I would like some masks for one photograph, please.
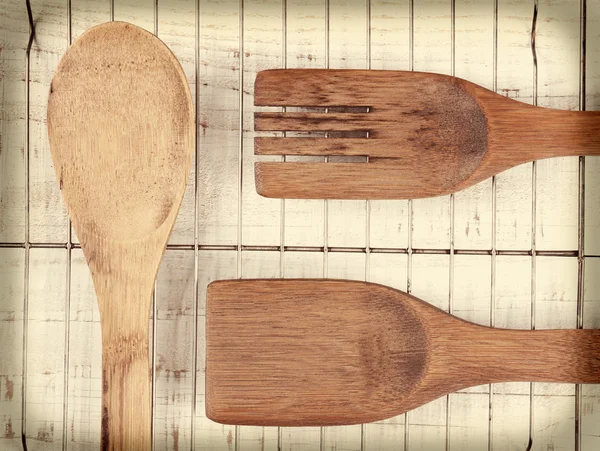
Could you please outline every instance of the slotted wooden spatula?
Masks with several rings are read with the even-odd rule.
[[[48,109],[48,128],[53,163],[63,196],[89,266],[97,295],[102,327],[102,450],[151,450],[151,412],[148,331],[152,291],[160,261],[182,200],[194,151],[194,121],[192,100],[185,75],[178,61],[165,45],[151,34],[130,24],[115,22],[90,29],[73,44],[61,60],[51,85]]]
[[[208,287],[206,321],[206,410],[209,418],[222,423],[247,425],[282,426],[342,425],[376,421],[400,414],[444,395],[467,387],[490,383],[512,381],[587,383],[600,383],[600,330],[541,330],[533,331],[494,329],[467,322],[452,316],[410,295],[385,286],[363,282],[336,280],[257,280],[215,281]]]
[[[256,186],[259,193],[270,198],[402,199],[428,197],[456,192],[509,168],[533,160],[559,156],[600,154],[600,112],[565,111],[536,107],[504,97],[482,87],[458,78],[438,74],[397,71],[289,69],[262,71],[257,76],[255,86],[255,106],[328,107],[330,112],[260,112],[255,114],[255,131],[323,131],[351,133],[353,137],[317,138],[295,137],[255,137],[255,154],[263,155],[369,156],[369,163],[269,162],[257,162],[255,168]],[[337,107],[366,107],[364,112],[335,112]]]

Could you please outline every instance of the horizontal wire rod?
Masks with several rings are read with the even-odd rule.
[[[523,256],[572,257],[576,258],[580,256],[579,250],[553,250],[509,249],[455,249],[453,251],[455,255],[490,255],[494,253],[498,256]],[[271,252],[296,252],[325,252],[325,246],[278,246],[242,245],[241,250],[239,245],[223,245],[199,244],[198,249],[204,251],[237,251],[256,252],[260,251]],[[366,253],[405,254],[409,253],[431,255],[450,255],[451,249],[417,248],[389,248],[365,247],[341,247],[327,246],[326,251],[336,253]],[[32,249],[67,249],[70,243],[27,243],[28,247]],[[168,244],[167,250],[195,251],[195,244]],[[25,243],[0,243],[0,248],[26,248]],[[586,253],[585,258],[600,258],[600,255]],[[80,243],[72,243],[72,249],[81,249]]]

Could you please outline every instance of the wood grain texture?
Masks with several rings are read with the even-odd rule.
[[[447,310],[452,290],[455,314],[480,317],[491,301],[497,327],[531,328],[531,256],[499,254],[495,270],[495,298],[484,300],[479,291],[462,299],[460,270],[448,258],[454,216],[454,248],[491,252],[485,233],[495,235],[485,220],[491,209],[491,180],[455,194],[453,215],[449,196],[411,201],[371,201],[370,222],[355,221],[353,216],[364,211],[365,202],[356,202],[358,207],[334,206],[344,214],[325,214],[322,200],[285,200],[284,239],[286,246],[310,246],[306,259],[297,260],[293,247],[283,253],[262,249],[244,258],[243,271],[256,276],[279,274],[279,262],[283,260],[284,274],[297,277],[319,277],[325,269],[337,277],[361,278],[368,271],[372,280],[406,290]],[[239,1],[201,0],[198,33],[200,86],[199,149],[202,160],[199,176],[199,244],[232,246],[199,251],[199,311],[202,316],[206,284],[209,280],[236,277],[236,250],[238,224],[239,72],[231,69],[239,66]],[[528,448],[530,403],[528,383],[494,384],[490,419],[485,426],[476,392],[459,405],[451,397],[448,413],[444,397],[407,414],[408,428],[404,429],[404,415],[364,427],[362,441],[359,427],[325,428],[322,444],[319,428],[282,428],[281,449],[342,449],[427,451],[464,449],[466,443],[485,443],[489,433],[491,449],[505,451]],[[95,296],[83,255],[76,248],[73,252],[69,383],[67,401],[63,389],[50,387],[43,392],[29,385],[25,393],[38,413],[67,402],[67,450],[97,450],[100,439],[101,395],[101,336]],[[471,14],[479,15],[485,1],[456,0],[455,69],[459,77],[492,88],[494,73],[492,60],[496,49],[498,92],[523,102],[532,103],[532,61],[529,41],[532,7],[531,0],[498,0],[498,47],[487,47],[494,32],[485,18],[469,20]],[[67,1],[31,0],[38,38],[33,51],[31,155],[33,159],[31,211],[34,242],[49,241],[55,246],[65,245],[67,226],[58,193],[50,159],[46,138],[35,126],[47,94],[54,67],[67,41]],[[414,3],[415,35],[410,34],[409,2],[372,0],[371,5],[370,54],[373,69],[407,70],[413,53],[417,70],[452,73],[450,1],[425,0]],[[287,0],[284,18],[280,6],[261,9],[261,19],[277,29],[285,19],[288,31],[261,44],[261,56],[252,53],[249,58],[278,58],[287,43],[288,67],[324,67],[328,48],[325,0]],[[496,177],[496,249],[529,251],[531,247],[532,172],[530,163],[503,172]],[[554,81],[565,87],[564,76],[575,77],[569,47],[560,42],[576,25],[570,12],[562,17],[542,15],[538,25],[539,74],[554,83],[540,91],[540,102],[562,102]],[[598,328],[596,274],[598,207],[596,157],[586,157],[586,246],[584,327]],[[260,442],[236,441],[236,427],[214,423],[204,417],[204,316],[198,318],[199,327],[195,448],[210,451],[260,447]],[[534,449],[546,451],[560,443],[573,450],[573,411],[563,402],[564,392],[537,394],[555,401],[534,404],[533,417],[545,418],[534,427]],[[158,1],[159,37],[166,38],[187,71],[189,54],[182,48],[188,37],[194,2],[185,0],[186,6]],[[544,198],[543,216],[538,213],[538,238],[541,234],[540,218],[546,226],[571,227],[573,170],[553,180],[554,168],[537,181],[538,196],[551,197],[552,191],[567,193],[555,211]],[[598,0],[587,0],[587,107],[594,110],[598,97]],[[167,418],[155,416],[157,445],[182,450],[189,421],[172,405],[165,411]],[[109,0],[72,0],[73,38],[90,27],[109,20]],[[598,396],[595,385],[583,385],[582,451],[597,450]],[[154,2],[146,0],[115,0],[116,17],[152,29]],[[366,38],[368,24],[363,6],[354,6],[341,14],[350,15],[351,31],[340,37],[343,42],[357,30],[356,41]],[[8,289],[0,276],[0,308],[23,305],[23,285],[16,277]],[[4,34],[9,26],[18,28],[26,41],[27,24],[20,25],[12,16],[0,32],[6,39],[0,58],[5,71],[14,67],[5,63],[14,34]],[[42,286],[52,286],[65,273],[37,263],[33,275]],[[51,442],[37,441],[38,428],[29,421],[28,448],[61,449],[58,433]],[[159,290],[179,290],[177,268],[169,264],[162,272]],[[340,67],[351,58],[356,69],[365,61],[365,47],[354,49],[353,39],[339,61]],[[54,344],[40,357],[46,369],[61,361],[65,348]],[[2,117],[3,139],[24,141],[23,129]],[[46,321],[29,322],[31,343],[44,343]],[[0,0],[0,17],[13,11],[25,17],[23,1]],[[343,243],[357,252],[320,251],[326,229],[332,243]],[[11,190],[24,168],[15,167],[0,175],[0,183]],[[562,266],[544,265],[536,274],[571,280],[572,272],[560,273]],[[10,204],[25,207],[23,187],[17,187],[17,195],[2,198],[2,207]],[[163,323],[162,333],[170,344],[178,341],[183,331]],[[571,232],[545,239],[544,248],[563,247]],[[179,384],[163,370],[161,386],[177,396]],[[16,415],[20,418],[20,374],[13,380],[13,399]],[[548,14],[550,6],[566,4],[563,0],[541,1],[540,14]],[[3,148],[2,156],[19,161],[19,147]],[[23,241],[24,224],[10,222],[17,241]],[[20,365],[21,355],[0,358],[0,365]],[[257,216],[271,214],[244,202],[241,207]],[[16,449],[21,449],[18,423],[11,417]],[[437,249],[447,255],[422,255],[420,249]],[[179,445],[169,433],[175,426],[181,429]],[[368,258],[359,250],[363,243],[374,248]],[[14,59],[19,78],[24,78],[24,68]],[[4,97],[22,95],[24,89],[4,93]],[[24,62],[24,44],[14,56]],[[42,311],[49,321],[58,320],[51,311]],[[62,293],[45,293],[44,297],[62,299]],[[368,226],[371,232],[370,241],[360,236]],[[255,219],[254,223],[278,221],[270,217]],[[0,222],[7,224],[6,211],[0,211]],[[576,12],[580,1],[566,2]],[[30,380],[39,367],[29,365]],[[252,108],[250,90],[244,108]],[[558,411],[553,417],[543,414],[546,409]],[[245,77],[251,83],[255,75],[246,70]],[[299,162],[313,157],[286,157]],[[0,440],[5,431],[0,415]],[[38,171],[41,162],[48,165],[48,170]],[[20,349],[22,333],[14,337]],[[159,311],[166,297],[157,298]],[[454,267],[454,286],[448,281]],[[4,71],[4,83],[13,75]],[[563,94],[573,97],[571,87]],[[3,439],[0,450],[11,440]],[[268,69],[267,62],[255,65]],[[409,243],[416,252],[408,254]],[[244,149],[251,154],[251,142]]]
[[[102,327],[103,378],[102,449],[150,449],[151,412],[148,355],[148,323],[151,295],[159,264],[182,199],[194,151],[193,110],[188,84],[181,67],[171,52],[154,36],[131,24],[116,22],[95,27],[83,34],[63,57],[51,84],[48,111],[49,134],[57,178],[92,274],[97,295]]]
[[[28,39],[26,13],[23,9],[21,3],[16,1],[3,1],[0,16],[0,58],[1,63],[0,76],[0,109],[2,113],[2,119],[0,123],[0,242],[21,242],[24,238],[25,204],[24,152],[25,110],[25,82],[23,74],[23,69],[25,61],[23,49],[26,47]]]
[[[23,372],[22,361],[23,353],[21,340],[23,336],[23,306],[21,301],[23,297],[23,285],[25,265],[24,258],[25,254],[23,250],[17,249],[0,249],[0,343],[3,343],[0,347],[0,447],[12,451],[21,449],[20,436],[22,421],[21,401],[20,396],[22,392],[22,376]]]
[[[230,451],[237,442],[236,426],[224,426],[213,422],[206,417],[205,408],[205,312],[206,287],[211,281],[226,278],[236,278],[237,266],[236,261],[238,252],[232,251],[216,251],[200,250],[198,258],[199,311],[197,320],[198,324],[197,375],[196,386],[197,393],[195,402],[196,406],[195,430],[196,430],[195,440],[193,445],[195,450],[208,451]]]
[[[30,241],[34,243],[60,242],[65,243],[67,239],[68,225],[67,211],[62,200],[60,191],[52,165],[47,129],[46,115],[49,90],[52,78],[61,57],[68,48],[67,4],[62,0],[33,0],[31,4],[32,10],[40,13],[36,29],[36,38],[33,43],[30,58],[30,147],[29,188],[30,192],[29,207],[29,225]]]
[[[198,143],[203,164],[199,168],[198,180],[199,206],[199,217],[198,236],[200,244],[228,245],[236,244],[239,224],[239,173],[238,167],[240,135],[239,126],[240,56],[239,1],[232,0],[215,2],[210,0],[199,0],[199,13],[201,17],[197,46],[200,52],[198,89],[199,89],[197,129]]]
[[[64,404],[64,379],[65,313],[66,253],[60,249],[32,249],[30,253],[30,269],[28,289],[28,302],[27,333],[28,348],[26,352],[27,378],[26,383],[27,395],[25,416],[28,448],[37,451],[58,451],[62,448]],[[50,272],[56,277],[43,277]]]
[[[380,71],[298,70],[270,70],[258,74],[255,89],[255,104],[263,105],[314,106],[318,107],[351,106],[369,107],[369,113],[255,113],[255,130],[328,131],[369,131],[370,144],[361,149],[364,155],[373,157],[368,164],[349,163],[326,166],[316,163],[290,163],[286,165],[264,162],[256,164],[256,184],[258,192],[268,197],[301,198],[416,198],[448,194],[472,185],[509,168],[532,160],[567,155],[594,155],[600,153],[600,115],[594,112],[563,111],[533,107],[506,98],[465,80],[431,73]],[[289,147],[286,140],[277,139],[280,154],[316,153],[320,151],[340,155],[359,151],[360,141],[347,139],[335,142],[330,150],[325,144],[319,145],[319,139],[291,140]],[[261,144],[270,142],[265,137],[256,143],[259,154]],[[266,152],[272,152],[274,144],[268,144]]]
[[[516,381],[536,381],[582,383],[600,383],[599,331],[558,330],[548,331],[526,331],[493,329],[460,320],[414,297],[381,285],[359,282],[328,280],[257,280],[221,281],[209,285],[207,299],[207,415],[218,422],[263,425],[320,425],[353,424],[377,420],[400,414],[459,389],[493,382]]]
[[[191,432],[192,420],[191,416],[193,372],[192,360],[194,345],[194,315],[194,254],[180,250],[167,250],[157,277],[156,299],[157,305],[155,363],[155,394],[153,414],[154,418],[154,450],[191,449]]]
[[[326,68],[327,44],[325,37],[326,33],[326,0],[287,0],[286,5],[286,16],[282,25],[286,31],[286,53],[282,62],[283,68]],[[326,219],[324,201],[308,199],[284,200],[283,208],[284,230],[284,245],[289,246],[304,246],[323,245],[327,239],[324,232]],[[301,157],[287,156],[286,161],[297,161],[302,158],[312,159],[316,161],[324,161],[323,157]],[[287,133],[288,137],[293,137],[294,133]]]
[[[240,215],[242,230],[241,242],[246,245],[279,245],[281,231],[281,201],[265,198],[258,195],[254,186],[253,177],[254,166],[256,158],[252,152],[255,133],[252,124],[255,108],[251,93],[254,92],[255,74],[266,68],[281,67],[283,46],[282,19],[283,10],[281,0],[246,0],[240,15],[240,32],[243,32],[243,40],[239,58],[240,67],[236,74],[240,75],[239,71],[243,72],[240,82],[244,83],[240,88],[243,94],[237,99],[241,102],[236,119],[243,135],[238,145],[242,166],[239,174],[241,186],[242,208]],[[280,160],[279,156],[273,159]]]

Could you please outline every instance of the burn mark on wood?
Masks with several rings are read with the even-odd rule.
[[[43,428],[39,428],[37,433],[36,440],[48,443],[53,442],[54,436],[54,423],[50,423],[48,427],[47,428],[45,424]]]
[[[5,427],[5,431],[4,438],[7,439],[14,439],[15,437],[15,433],[13,429],[12,421],[12,417],[9,417]]]
[[[14,391],[14,382],[7,376],[5,376],[5,394],[4,399],[9,401],[13,399]]]

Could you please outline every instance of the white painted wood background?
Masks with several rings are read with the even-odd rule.
[[[600,328],[600,158],[561,158],[520,166],[453,196],[414,201],[285,201],[259,198],[253,187],[253,80],[258,70],[281,67],[404,69],[452,73],[525,102],[566,109],[600,109],[600,0],[587,0],[585,92],[580,82],[580,48],[582,40],[579,0],[540,0],[537,40],[539,65],[536,91],[529,40],[534,0],[197,0],[114,0],[114,20],[126,20],[159,34],[181,61],[198,105],[198,174],[192,174],[184,202],[158,277],[156,294],[154,436],[156,450],[522,450],[549,451],[600,449],[600,390],[598,386],[510,383],[476,387],[452,394],[399,417],[363,426],[315,428],[267,428],[223,426],[207,420],[204,413],[204,307],[206,283],[219,278],[252,277],[335,277],[375,281],[404,289],[463,318],[483,324],[516,328]],[[99,319],[90,276],[80,249],[70,249],[67,218],[51,164],[44,120],[50,79],[67,45],[87,28],[111,20],[110,0],[70,0],[42,0],[30,0],[37,31],[30,58],[29,118],[26,113],[26,54],[28,24],[24,0],[0,0],[0,450],[20,450],[23,420],[29,450],[97,450],[100,437],[101,356]],[[26,121],[30,127],[29,206],[26,197]],[[25,419],[22,408],[24,361],[26,365]],[[27,324],[24,330],[24,299],[28,300]],[[27,337],[27,353],[23,356],[23,338]],[[586,212],[580,216],[580,199]],[[198,194],[196,217],[194,192]]]

